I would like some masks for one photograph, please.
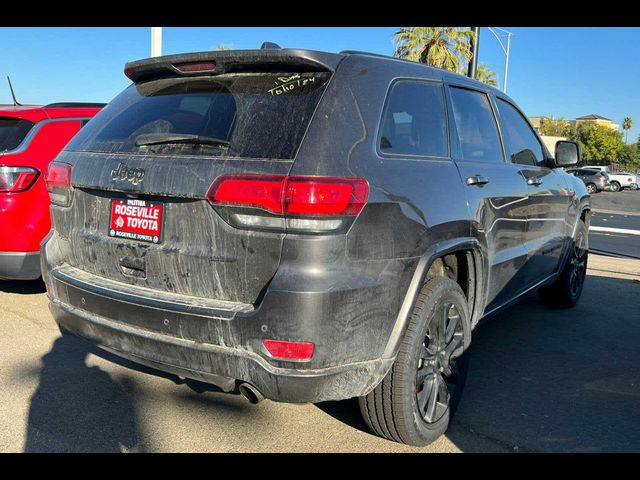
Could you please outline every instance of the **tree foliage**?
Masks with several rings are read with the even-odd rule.
[[[562,118],[554,120],[547,117],[541,117],[540,130],[541,135],[565,137],[580,144],[584,163],[605,165],[616,164],[625,169],[636,171],[640,170],[640,137],[638,144],[627,145],[623,140],[623,133],[592,122],[581,122],[577,126]]]
[[[426,64],[462,74],[472,55],[470,40],[474,37],[474,33],[469,29],[454,27],[404,27],[398,29],[394,34],[393,38],[396,46],[394,56]]]
[[[613,130],[605,126],[594,124],[590,122],[579,123],[571,133],[570,138],[581,143],[583,159],[587,162],[599,164],[614,163],[619,163],[619,158],[624,146],[623,138],[623,134],[617,130]]]
[[[486,65],[482,64],[477,67],[476,75],[476,79],[488,85],[492,86],[497,87],[498,83],[496,77],[496,72],[490,69]]]
[[[556,120],[551,119],[547,117],[541,117],[540,129],[540,133],[543,135],[551,136],[570,137],[572,129],[574,128],[571,123],[566,120],[562,117]]]
[[[632,124],[633,122],[631,117],[625,117],[622,124],[622,127],[625,132],[626,135],[628,134],[628,129],[629,131],[632,127]],[[626,143],[627,139],[625,135],[625,141]]]

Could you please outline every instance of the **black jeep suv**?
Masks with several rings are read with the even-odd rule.
[[[513,100],[497,90],[468,78],[408,61],[359,52],[325,53],[305,50],[273,49],[209,52],[160,57],[128,63],[124,73],[134,82],[79,132],[52,164],[47,174],[53,229],[42,245],[42,266],[53,315],[63,332],[79,335],[118,355],[172,374],[213,384],[228,392],[239,392],[252,401],[317,402],[358,397],[364,419],[374,432],[391,440],[417,445],[429,444],[445,431],[463,385],[472,333],[479,320],[535,288],[559,306],[573,307],[581,293],[586,271],[589,197],[582,182],[557,168],[579,162],[578,145],[560,141],[552,158]]]

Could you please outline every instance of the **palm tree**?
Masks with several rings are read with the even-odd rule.
[[[495,77],[496,73],[485,65],[483,63],[477,67],[476,75],[476,79],[488,85],[492,86],[497,87],[498,83]]]
[[[221,43],[216,47],[216,50],[220,51],[231,50],[233,49],[233,44],[229,44]]]
[[[398,29],[393,36],[396,47],[394,56],[434,66],[458,73],[462,73],[463,69],[469,61],[472,55],[470,42],[474,35],[472,30],[455,27],[410,27]]]
[[[625,117],[623,121],[622,126],[623,130],[625,130],[625,143],[627,143],[628,137],[628,130],[630,130],[632,126],[632,118],[630,117]]]

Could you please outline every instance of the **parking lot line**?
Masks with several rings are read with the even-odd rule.
[[[618,228],[604,227],[594,226],[590,226],[588,231],[602,232],[609,233],[613,233],[629,235],[640,235],[640,230],[626,229]]]

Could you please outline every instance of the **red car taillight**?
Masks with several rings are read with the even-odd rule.
[[[600,175],[595,175],[594,178],[598,180],[602,179],[603,177]]]
[[[364,179],[356,178],[317,177],[248,174],[246,175],[224,175],[215,180],[209,190],[207,197],[211,205],[223,207],[236,207],[236,211],[230,214],[230,218],[234,224],[247,227],[281,229],[286,225],[287,230],[325,232],[338,230],[345,226],[348,220],[358,215],[365,206],[368,196],[368,184]]]
[[[0,193],[15,193],[24,191],[30,188],[34,184],[38,177],[39,173],[36,169],[28,167],[0,166]]]
[[[67,207],[71,204],[72,192],[71,183],[72,167],[70,164],[59,162],[51,162],[48,168],[45,180],[52,204]]]

